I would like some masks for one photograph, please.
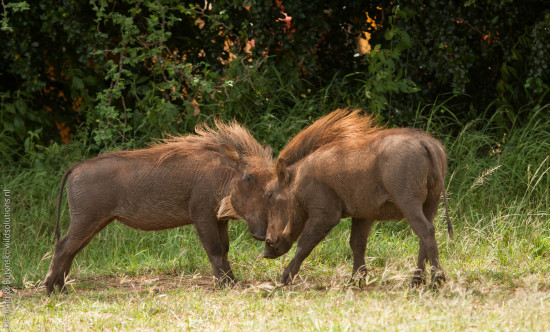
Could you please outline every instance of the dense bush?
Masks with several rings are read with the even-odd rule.
[[[412,104],[432,101],[442,94],[456,94],[460,97],[453,100],[454,113],[464,119],[474,119],[491,105],[491,115],[498,112],[501,122],[515,122],[517,118],[524,119],[528,116],[522,113],[523,106],[530,104],[545,104],[549,102],[550,70],[550,8],[546,1],[475,0],[465,1],[435,1],[404,0],[400,1],[373,1],[368,14],[375,19],[376,27],[392,24],[407,32],[413,46],[400,56],[399,65],[418,86],[419,92],[413,95],[398,96],[394,102],[405,107]],[[372,43],[381,43],[383,47],[389,47],[391,41],[384,29],[372,27]],[[399,19],[394,18],[396,12]]]
[[[469,1],[465,2],[415,1],[351,1],[346,3],[317,1],[269,2],[252,0],[196,2],[192,1],[92,1],[88,3],[46,0],[38,2],[12,2],[5,7],[0,35],[0,91],[1,119],[0,152],[7,163],[15,161],[28,165],[44,159],[44,155],[62,153],[59,144],[75,138],[84,154],[115,148],[133,148],[149,142],[151,137],[191,131],[195,124],[216,115],[241,121],[268,143],[278,147],[311,118],[338,106],[355,105],[378,114],[387,122],[413,126],[421,113],[442,98],[447,99],[447,108],[464,123],[484,113],[507,126],[526,118],[525,105],[548,103],[548,58],[550,14],[543,1]],[[354,47],[363,30],[370,32],[373,51],[361,56]]]

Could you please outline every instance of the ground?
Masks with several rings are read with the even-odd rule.
[[[341,266],[335,270],[334,276],[326,278],[309,277],[307,272],[290,286],[279,287],[272,281],[243,280],[232,287],[218,288],[210,275],[153,274],[134,276],[127,275],[80,278],[69,282],[69,293],[47,296],[43,287],[16,290],[14,310],[9,320],[13,330],[120,330],[251,330],[279,329],[286,330],[449,330],[523,330],[544,331],[550,329],[550,275],[523,275],[510,282],[502,282],[502,277],[453,275],[441,289],[434,291],[428,287],[412,288],[408,287],[409,275],[398,273],[391,267],[370,272],[366,287],[349,286],[347,266]]]

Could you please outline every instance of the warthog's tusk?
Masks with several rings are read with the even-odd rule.
[[[222,221],[231,220],[236,220],[243,219],[237,213],[234,209],[232,205],[230,200],[231,196],[226,196],[221,200],[220,205],[218,209],[217,216],[218,219]]]

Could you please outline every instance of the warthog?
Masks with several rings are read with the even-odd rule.
[[[426,260],[432,267],[432,282],[435,286],[446,279],[440,266],[433,222],[437,212],[442,190],[445,197],[444,182],[446,171],[446,157],[443,146],[435,139],[422,131],[411,129],[383,129],[373,126],[371,117],[354,114],[356,120],[371,123],[363,132],[344,140],[339,140],[326,144],[291,166],[280,155],[276,162],[273,178],[267,186],[266,195],[268,202],[268,226],[264,257],[276,258],[286,253],[300,236],[294,257],[280,278],[282,284],[288,284],[298,272],[303,261],[315,247],[343,217],[352,217],[350,243],[354,257],[353,278],[360,278],[366,276],[365,253],[367,239],[374,221],[399,220],[406,218],[414,232],[420,239],[418,263],[413,279],[413,285],[425,282]],[[448,231],[452,236],[452,227],[449,219],[445,200]],[[299,145],[303,137],[298,135],[290,144]]]
[[[56,285],[61,291],[75,255],[91,241],[94,236],[115,219],[129,227],[146,231],[155,231],[193,224],[212,265],[214,277],[222,283],[235,281],[227,256],[229,245],[227,220],[245,218],[254,238],[264,240],[267,224],[266,217],[267,213],[258,202],[265,189],[265,184],[271,177],[273,165],[271,148],[261,146],[247,130],[235,123],[225,124],[217,120],[215,130],[205,125],[196,127],[197,134],[171,138],[148,149],[129,151],[112,152],[75,164],[66,171],[63,177],[59,194],[55,250],[49,271],[44,282],[48,293],[53,292]],[[59,218],[63,189],[65,182],[70,210],[70,224],[67,234],[59,242]],[[246,184],[245,199],[232,206],[228,195],[238,189],[236,185],[241,177]],[[239,161],[239,171],[221,164],[226,157]]]

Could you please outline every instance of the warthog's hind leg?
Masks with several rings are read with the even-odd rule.
[[[75,256],[81,250],[92,240],[94,236],[106,226],[112,219],[108,219],[98,223],[98,222],[90,218],[86,220],[72,216],[70,226],[68,232],[56,245],[49,271],[44,282],[48,294],[52,293],[57,288],[61,292],[65,285],[65,279],[68,274]]]
[[[411,284],[412,287],[416,287],[421,285],[426,284],[426,270],[427,254],[425,246],[420,238],[419,241],[419,249],[417,267],[414,273]]]
[[[362,286],[367,275],[367,269],[365,261],[365,254],[368,237],[374,221],[352,218],[351,223],[350,246],[352,250],[354,263],[353,266],[352,278],[350,284],[358,286]]]
[[[433,219],[429,220],[424,214],[423,210],[421,208],[422,204],[411,203],[401,205],[400,207],[404,215],[407,219],[411,227],[420,240],[420,244],[417,269],[413,278],[413,285],[417,285],[423,282],[425,275],[425,264],[426,260],[429,260],[431,267],[431,273],[432,285],[436,287],[445,281],[445,276],[439,262],[439,253],[437,243],[435,237],[435,229],[433,225]]]

